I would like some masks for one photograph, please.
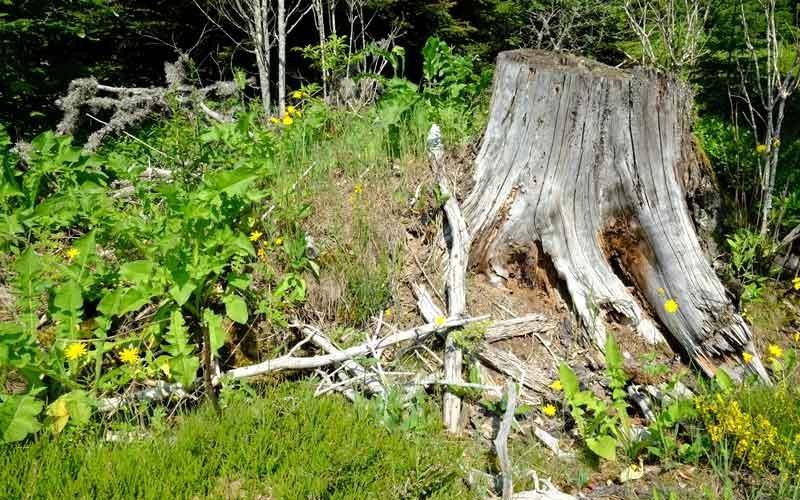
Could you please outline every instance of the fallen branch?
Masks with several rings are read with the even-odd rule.
[[[476,348],[473,353],[479,360],[491,368],[507,376],[519,381],[522,386],[537,391],[542,391],[548,384],[548,378],[542,373],[533,370],[520,360],[511,352],[499,349],[486,343],[481,343]]]
[[[230,122],[231,118],[208,107],[205,102],[212,94],[223,99],[240,92],[239,86],[233,81],[220,82],[201,88],[186,84],[188,56],[182,55],[173,63],[165,63],[165,87],[132,88],[118,87],[100,84],[93,78],[83,78],[74,80],[70,83],[67,95],[57,101],[57,105],[63,110],[64,114],[57,128],[58,134],[72,134],[77,129],[83,109],[89,109],[92,113],[103,112],[111,115],[107,122],[86,114],[104,125],[87,138],[84,148],[89,151],[96,150],[108,134],[121,133],[133,137],[125,130],[140,124],[155,114],[170,111],[170,102],[173,98],[182,105],[198,110],[213,120],[221,122]]]
[[[386,391],[383,386],[374,374],[370,373],[359,364],[351,359],[347,359],[341,363],[351,374],[355,378],[363,379],[368,390],[373,394],[384,396]],[[319,348],[329,354],[341,353],[341,350],[334,346],[330,339],[318,329],[308,325],[303,325],[302,330],[303,334],[310,338],[311,342]]]
[[[494,446],[499,460],[502,473],[502,496],[503,500],[511,500],[513,495],[513,487],[511,463],[508,452],[507,443],[513,421],[515,415],[517,400],[516,384],[513,379],[508,381],[507,386],[507,398],[506,409],[502,420],[500,424],[498,433],[494,442]]]
[[[489,325],[484,336],[484,340],[489,343],[492,343],[517,337],[531,335],[551,334],[559,329],[558,321],[540,314],[535,313],[519,317],[505,320],[496,321]],[[544,343],[540,338],[539,340]]]
[[[134,392],[130,395],[126,395],[106,398],[102,398],[98,400],[97,410],[102,413],[113,413],[127,403],[134,402],[157,402],[172,398],[180,400],[192,397],[184,389],[181,383],[169,383],[162,381],[156,381],[152,387]]]
[[[470,236],[460,208],[456,199],[451,195],[444,177],[444,168],[442,164],[444,149],[441,139],[441,130],[437,124],[433,124],[427,137],[428,155],[438,179],[439,190],[446,199],[443,207],[449,231],[449,238],[445,237],[448,253],[448,259],[445,276],[445,294],[447,298],[448,313],[450,317],[458,317],[466,313],[466,279]],[[454,338],[448,335],[445,342],[444,363],[445,379],[450,382],[460,382],[462,378],[463,352],[456,344]],[[443,408],[443,417],[445,426],[450,433],[457,433],[461,410],[461,398],[447,390],[444,395]]]
[[[486,320],[487,315],[473,318],[450,318],[441,325],[429,324],[395,333],[379,339],[373,339],[367,342],[331,354],[307,357],[298,357],[287,355],[252,365],[236,368],[224,373],[221,377],[229,377],[235,379],[246,378],[286,370],[305,370],[318,368],[369,354],[374,350],[380,350],[399,343],[412,340],[419,342],[424,340],[433,334],[446,331],[469,324]],[[220,377],[216,377],[215,383],[219,382]]]

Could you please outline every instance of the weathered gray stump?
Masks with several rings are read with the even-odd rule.
[[[548,254],[589,337],[602,349],[609,322],[626,323],[648,342],[661,342],[669,332],[708,375],[723,365],[736,377],[749,370],[768,378],[757,356],[746,367],[741,356],[743,350],[754,354],[751,332],[734,308],[701,249],[687,205],[686,187],[695,180],[699,165],[691,137],[691,93],[684,85],[665,75],[640,69],[625,71],[573,56],[528,50],[501,52],[497,62],[489,123],[476,163],[475,186],[463,206],[472,244],[471,261],[496,280],[507,278],[510,259],[520,248],[541,249]],[[677,302],[678,310],[672,313],[664,306],[670,298]]]

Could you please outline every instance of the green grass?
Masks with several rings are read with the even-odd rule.
[[[104,498],[259,498],[463,498],[470,497],[462,478],[466,475],[459,469],[464,450],[464,444],[450,440],[437,430],[412,433],[391,432],[380,426],[368,413],[337,397],[314,398],[310,385],[303,383],[286,383],[270,388],[255,400],[245,400],[241,394],[218,416],[207,406],[184,416],[178,425],[156,436],[129,444],[103,443],[95,433],[71,434],[58,439],[40,438],[34,442],[0,449],[0,490],[3,498]]]

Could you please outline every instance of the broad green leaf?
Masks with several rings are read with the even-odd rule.
[[[110,317],[125,314],[137,310],[143,306],[150,302],[150,295],[146,294],[141,290],[137,288],[118,288],[110,292],[106,292],[98,304],[97,309],[106,316]]]
[[[237,196],[241,196],[245,194],[252,183],[258,179],[258,174],[248,167],[239,167],[233,170],[221,171],[207,178],[206,183],[214,189],[229,195]]]
[[[169,367],[170,373],[174,380],[182,384],[184,388],[190,388],[194,383],[199,366],[199,360],[196,356],[184,355],[180,355],[169,359]]]
[[[226,333],[223,324],[223,320],[221,316],[207,309],[203,312],[203,318],[207,328],[208,328],[210,345],[212,356],[216,356],[219,350],[224,344],[226,340]]]
[[[189,299],[197,287],[195,281],[189,280],[182,284],[183,285],[176,284],[169,288],[169,292],[170,294],[179,306],[183,306]]]
[[[76,311],[82,307],[83,303],[81,288],[77,282],[71,280],[59,286],[56,292],[54,300],[54,305],[62,311]]]
[[[138,283],[147,281],[153,276],[154,264],[151,260],[138,260],[124,263],[120,268],[120,277],[124,280],[133,283]]]
[[[32,250],[29,246],[16,260],[15,265],[15,269],[17,273],[22,281],[28,281],[42,269],[41,257]]]
[[[88,260],[96,254],[96,245],[95,232],[91,231],[79,239],[72,246],[79,251],[77,262],[84,268]]]
[[[593,452],[600,457],[610,461],[615,461],[616,457],[616,453],[617,441],[613,438],[604,434],[603,436],[587,438],[586,441],[587,447]]]
[[[43,406],[42,402],[28,395],[21,396],[8,396],[0,405],[0,436],[5,443],[9,443],[24,440],[28,435],[39,431],[41,427],[37,417],[41,412]]]
[[[236,288],[240,290],[246,290],[250,285],[252,281],[251,278],[245,275],[241,274],[230,273],[227,278],[227,281],[230,286]]]
[[[225,303],[226,314],[231,320],[244,325],[248,319],[248,311],[246,302],[240,296],[234,295],[228,295],[223,298],[223,302]]]
[[[164,338],[167,343],[162,348],[173,357],[188,356],[192,354],[194,350],[194,346],[189,343],[189,337],[187,329],[185,327],[184,320],[181,311],[176,309],[172,313],[168,330]]]
[[[559,377],[562,384],[565,396],[569,399],[579,392],[579,384],[577,378],[571,368],[566,363],[562,362],[559,368]]]
[[[714,379],[716,383],[724,392],[728,392],[734,389],[735,384],[733,380],[724,368],[720,368],[715,372]]]

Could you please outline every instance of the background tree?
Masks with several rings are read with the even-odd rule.
[[[741,13],[745,44],[751,63],[751,79],[743,69],[741,73],[741,97],[747,105],[746,117],[751,125],[755,137],[763,137],[762,141],[756,147],[760,155],[758,161],[761,178],[761,208],[759,220],[759,231],[762,238],[768,234],[772,218],[773,199],[781,142],[782,125],[785,117],[786,103],[799,85],[798,78],[800,74],[800,41],[796,38],[787,42],[781,35],[776,14],[776,0],[766,0],[761,2],[765,27],[763,45],[757,48],[752,39],[747,16],[743,7]],[[752,93],[756,93],[757,101],[753,98]]]

